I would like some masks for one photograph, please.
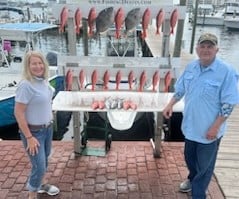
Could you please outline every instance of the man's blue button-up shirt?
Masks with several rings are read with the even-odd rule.
[[[188,65],[182,75],[177,81],[175,85],[175,96],[184,96],[184,101],[185,105],[183,114],[182,129],[185,138],[194,141],[202,143],[208,143],[213,142],[205,138],[207,131],[214,122],[219,115],[221,108],[223,104],[227,104],[234,105],[239,103],[238,80],[239,75],[234,68],[225,63],[221,59],[216,58],[212,64],[205,68],[200,66],[199,60],[195,60]],[[221,126],[218,133],[217,137],[219,138],[224,135],[225,129],[225,121]]]

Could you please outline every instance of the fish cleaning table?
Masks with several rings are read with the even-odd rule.
[[[60,91],[56,96],[53,101],[53,111],[73,111],[73,123],[74,145],[74,149],[75,153],[81,154],[82,152],[81,138],[80,127],[80,112],[107,112],[107,116],[116,114],[119,120],[124,118],[126,114],[133,114],[139,112],[151,112],[155,113],[155,128],[154,139],[150,140],[154,149],[154,157],[160,157],[161,138],[162,134],[163,121],[163,117],[162,113],[164,108],[169,101],[173,95],[173,93],[144,92],[122,91],[93,91]],[[116,108],[112,109],[108,108],[97,109],[93,109],[92,106],[93,101],[97,100],[101,100],[105,101],[110,98],[119,98],[123,100],[131,100],[136,104],[137,108],[133,109],[124,110],[124,108]],[[183,102],[182,100],[174,106],[174,112],[182,112],[183,108]],[[108,120],[112,123],[112,118]],[[115,122],[120,123],[120,120]],[[119,116],[122,114],[122,117]]]

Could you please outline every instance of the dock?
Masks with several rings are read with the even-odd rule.
[[[222,189],[226,199],[234,199],[239,198],[239,136],[238,131],[239,133],[239,127],[238,123],[239,119],[239,106],[236,106],[231,116],[229,117],[227,122],[228,126],[227,131],[225,135],[222,139],[219,150],[215,171],[215,175],[221,188]]]

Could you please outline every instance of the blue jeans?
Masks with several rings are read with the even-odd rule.
[[[34,156],[29,153],[29,151],[27,151],[32,167],[31,172],[28,179],[27,185],[27,189],[32,192],[38,191],[39,190],[41,186],[42,180],[46,172],[48,165],[48,158],[50,154],[52,145],[53,130],[51,125],[50,127],[41,129],[36,131],[31,131],[32,135],[39,141],[40,145],[38,149],[38,153]],[[25,148],[26,150],[27,145],[27,141],[23,133],[20,130],[20,136],[22,141]]]
[[[192,198],[195,199],[206,199],[206,191],[210,182],[214,169],[218,150],[221,138],[220,138],[209,144],[205,144],[199,143],[185,139],[185,146],[184,151],[185,159],[189,172],[188,179],[190,180],[192,187]]]

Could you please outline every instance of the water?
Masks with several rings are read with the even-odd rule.
[[[231,64],[239,70],[238,58],[239,52],[239,47],[238,49],[239,41],[239,31],[229,31],[224,27],[197,26],[195,33],[195,40],[194,44],[196,45],[198,37],[204,32],[210,32],[216,34],[218,38],[219,42],[219,51],[217,55],[220,58]],[[60,54],[68,54],[67,49],[67,38],[65,34],[59,34],[57,29],[53,31],[53,30],[39,34],[37,40],[36,47],[41,49],[45,52],[54,51],[58,52]],[[101,37],[101,42],[93,39],[89,40],[89,55],[102,56],[106,53],[106,44],[105,40]],[[190,23],[185,22],[183,37],[183,44],[182,49],[189,53],[191,44],[192,32],[192,27]],[[84,48],[81,37],[77,37],[77,41],[76,45],[77,51],[77,55],[84,55]],[[193,54],[196,55],[195,48],[194,46],[193,50]]]
[[[202,33],[206,32],[210,32],[216,35],[217,35],[219,42],[219,51],[217,55],[218,57],[231,64],[237,69],[239,70],[238,58],[239,54],[239,47],[238,49],[239,41],[239,31],[229,31],[224,27],[217,26],[217,27],[206,26],[202,26],[198,25],[200,26],[196,26],[195,37],[195,41],[194,43],[196,46],[197,40]],[[188,52],[190,52],[191,41],[192,35],[192,28],[190,24],[185,24],[184,32],[183,36],[184,44],[184,49]],[[196,55],[195,48],[193,50],[193,54]]]

